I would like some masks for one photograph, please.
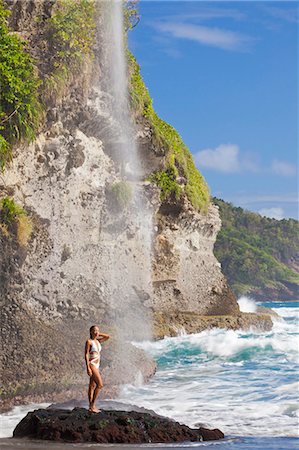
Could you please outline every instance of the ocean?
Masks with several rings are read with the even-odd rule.
[[[298,395],[299,391],[298,366],[299,302],[268,302],[260,305],[272,308],[278,315],[274,320],[274,327],[270,332],[238,331],[215,329],[192,335],[184,334],[154,342],[149,341],[135,344],[149,353],[156,359],[158,366],[157,373],[148,384],[143,384],[141,378],[133,385],[124,386],[119,401],[147,408],[193,427],[202,425],[208,428],[219,428],[225,433],[226,439],[222,441],[165,445],[149,445],[141,447],[158,448],[200,448],[245,450],[291,450],[299,448],[298,431]],[[11,437],[14,426],[28,411],[34,409],[38,405],[26,405],[1,415],[1,438]],[[54,450],[73,448],[140,448],[140,446],[85,444],[52,444],[36,442],[29,447],[38,450],[46,447]],[[10,439],[0,439],[0,449],[30,448],[23,442]],[[240,302],[241,309],[248,312],[255,310],[255,303],[249,299],[243,298]]]

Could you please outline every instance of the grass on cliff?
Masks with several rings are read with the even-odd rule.
[[[48,40],[52,50],[48,56],[48,68],[47,75],[43,74],[43,83],[40,79],[32,57],[27,53],[26,44],[9,28],[8,21],[10,13],[5,6],[3,0],[0,0],[0,90],[1,94],[0,103],[0,170],[4,170],[5,166],[12,160],[12,147],[21,141],[30,141],[34,140],[38,128],[43,119],[43,110],[42,103],[46,103],[49,96],[54,95],[56,99],[64,93],[66,88],[72,80],[74,73],[79,73],[83,66],[86,59],[92,56],[92,46],[94,41],[95,23],[95,2],[91,0],[57,0],[53,7],[54,11],[51,17],[45,21]]]
[[[0,233],[6,237],[16,234],[17,239],[18,243],[22,246],[26,246],[31,236],[33,229],[32,223],[25,210],[15,202],[12,198],[7,196],[0,199]]]
[[[234,290],[239,295],[249,293],[255,288],[279,288],[288,283],[299,284],[299,276],[293,266],[299,252],[299,222],[292,219],[277,220],[263,217],[258,214],[247,211],[218,199],[213,200],[219,206],[222,223],[222,227],[218,235],[214,251],[217,258],[221,263],[223,271]]]
[[[194,207],[198,210],[205,212],[210,201],[210,196],[208,187],[203,177],[196,168],[191,153],[176,130],[170,125],[158,117],[154,110],[152,100],[141,76],[140,72],[140,68],[134,56],[128,50],[128,57],[130,77],[130,96],[132,109],[137,116],[143,116],[148,122],[152,130],[154,143],[165,153],[165,170],[152,174],[150,180],[158,185],[161,190],[161,200],[168,198],[173,193],[177,199],[184,191]],[[182,182],[177,181],[181,178]]]
[[[131,185],[128,182],[124,181],[121,181],[113,183],[110,189],[110,193],[112,197],[114,202],[120,210],[122,210],[129,205],[133,197],[133,193]]]
[[[79,73],[83,66],[86,60],[92,57],[92,47],[95,35],[95,2],[92,0],[57,0],[56,6],[56,10],[48,20],[47,25],[48,34],[51,45],[54,51],[51,55],[49,63],[50,68],[45,80],[45,89],[48,94],[62,95],[69,81],[71,81],[74,74]]]
[[[1,94],[0,105],[0,169],[3,170],[5,166],[12,158],[12,146],[16,143],[23,140],[30,141],[34,139],[42,109],[38,97],[38,89],[40,84],[32,58],[26,51],[26,44],[16,35],[11,32],[7,22],[10,12],[6,9],[2,0],[0,0],[0,90]]]

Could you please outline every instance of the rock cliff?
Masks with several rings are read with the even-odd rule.
[[[83,348],[89,326],[98,322],[102,329],[112,335],[111,341],[104,347],[103,372],[106,395],[116,395],[118,383],[131,381],[142,376],[145,380],[155,372],[155,364],[129,343],[124,351],[124,340],[157,337],[186,328],[190,332],[200,331],[203,327],[198,321],[198,317],[216,316],[241,317],[238,305],[213,253],[213,246],[221,224],[217,208],[211,202],[203,212],[195,208],[185,193],[178,198],[172,195],[162,200],[159,188],[146,179],[151,173],[164,167],[166,156],[164,147],[154,138],[151,126],[138,112],[132,112],[136,127],[136,137],[142,160],[142,177],[138,180],[124,180],[115,148],[115,136],[118,125],[110,114],[111,97],[105,77],[105,61],[108,49],[101,47],[102,22],[99,17],[94,60],[86,58],[82,70],[72,74],[61,90],[41,93],[44,99],[44,118],[33,143],[14,145],[12,162],[3,172],[0,182],[1,198],[10,197],[27,211],[33,228],[27,243],[17,242],[17,228],[12,224],[9,229],[0,228],[1,301],[3,306],[2,325],[4,400],[17,402],[26,399],[59,398],[58,392],[69,390],[71,396],[83,396],[86,378],[83,360]],[[27,50],[34,56],[41,79],[47,78],[49,67],[45,62],[45,50],[50,55],[55,50],[47,39],[47,20],[59,6],[59,2],[44,0],[27,1],[9,0],[5,3],[11,8],[10,27],[27,40]],[[127,198],[124,203],[114,188],[124,183],[131,184],[145,205],[143,221],[151,225],[152,234],[149,241],[140,239],[140,227],[134,218],[139,217],[138,201]],[[224,319],[214,323],[222,326],[236,327]],[[246,325],[257,321],[256,317]],[[197,318],[194,322],[192,312]]]

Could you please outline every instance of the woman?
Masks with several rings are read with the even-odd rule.
[[[99,370],[100,361],[101,343],[104,342],[111,337],[107,334],[101,333],[98,326],[94,325],[90,329],[90,339],[87,340],[85,346],[85,357],[88,376],[90,377],[89,387],[88,391],[89,405],[89,411],[94,412],[100,412],[100,410],[96,408],[95,403],[99,393],[103,386],[102,379]]]

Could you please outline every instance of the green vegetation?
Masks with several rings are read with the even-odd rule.
[[[95,10],[94,0],[57,0],[52,17],[48,19],[46,25],[47,37],[53,51],[49,56],[47,72],[42,83],[37,74],[33,59],[26,51],[26,44],[9,28],[7,20],[10,14],[4,5],[3,0],[0,0],[0,131],[0,170],[3,170],[12,157],[12,146],[21,141],[29,141],[33,140],[42,118],[42,108],[41,103],[47,100],[47,96],[54,94],[58,96],[62,93],[75,74],[80,71],[86,59],[92,55],[92,46],[94,38],[95,24],[94,18]]]
[[[56,11],[48,21],[48,32],[51,43],[55,51],[50,60],[50,66],[49,73],[46,77],[45,84],[46,92],[58,94],[63,91],[67,83],[72,77],[74,73],[78,73],[86,59],[92,56],[92,46],[95,34],[95,3],[91,0],[58,0]]]
[[[139,0],[125,0],[124,9],[124,21],[126,30],[131,29],[132,29],[136,26],[137,26],[140,20],[140,16],[137,7]]]
[[[5,197],[0,200],[0,223],[4,224],[8,226],[12,224],[18,217],[22,215],[26,215],[26,212],[20,206],[16,204],[12,198],[8,197]]]
[[[12,155],[11,146],[5,138],[1,135],[0,136],[0,171],[3,171],[6,164],[10,161],[11,161]],[[1,129],[0,127],[0,133],[1,131],[2,127]]]
[[[132,54],[128,50],[128,56],[130,76],[130,97],[132,109],[137,116],[143,116],[148,122],[152,130],[154,143],[163,151],[166,157],[165,166],[165,171],[153,174],[151,178],[162,190],[161,195],[165,200],[170,193],[175,191],[177,196],[181,192],[185,192],[188,198],[195,208],[202,211],[206,211],[210,200],[208,187],[204,179],[195,166],[191,153],[176,130],[170,125],[158,117],[153,108],[152,100],[140,74],[140,68]],[[185,179],[186,183],[180,185],[177,181],[179,177]],[[174,189],[174,183],[177,183],[178,188]],[[166,186],[168,187],[163,191]],[[168,174],[168,180],[166,179]]]
[[[115,202],[120,209],[123,209],[131,202],[133,193],[132,192],[132,188],[130,184],[128,182],[124,181],[119,181],[121,182],[116,182],[111,186],[111,190],[110,191],[113,197]]]
[[[171,167],[166,170],[167,171],[156,172],[152,174],[149,178],[150,181],[155,183],[161,190],[160,197],[162,201],[170,197],[172,193],[176,199],[180,198],[182,193],[182,189],[176,181],[176,171]]]
[[[12,234],[16,234],[17,239],[18,243],[22,246],[26,246],[29,240],[32,233],[33,228],[32,223],[26,212],[23,208],[16,204],[12,198],[8,197],[3,197],[0,201],[0,233],[6,237],[8,237]]]
[[[256,289],[261,289],[268,287],[279,289],[288,283],[299,284],[299,276],[296,270],[296,258],[299,252],[299,222],[292,219],[277,220],[263,217],[258,214],[247,211],[215,198],[213,202],[219,206],[222,223],[222,229],[218,235],[215,247],[215,255],[222,265],[223,271],[237,295],[253,292]]]
[[[3,170],[6,164],[11,160],[12,154],[12,145],[17,142],[23,140],[30,141],[34,139],[41,111],[41,107],[38,98],[38,88],[40,83],[36,74],[32,58],[25,50],[25,43],[18,37],[12,33],[8,26],[7,21],[10,12],[6,10],[2,1],[0,0],[0,90],[1,94],[0,109],[0,169]]]

